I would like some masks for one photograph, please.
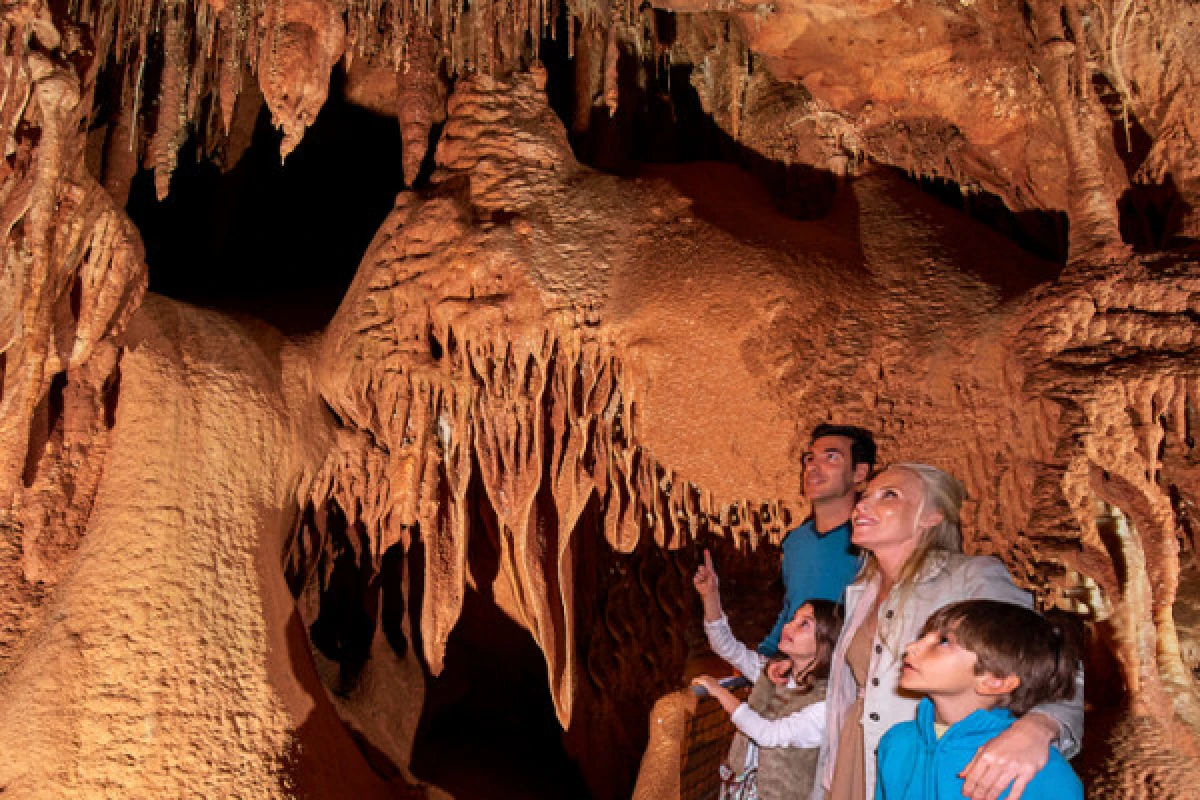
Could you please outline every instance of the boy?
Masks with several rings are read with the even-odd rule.
[[[928,617],[920,638],[906,647],[899,687],[926,696],[919,705],[916,720],[893,726],[882,738],[878,751],[876,800],[961,800],[964,782],[960,775],[979,747],[1009,727],[1015,719],[1036,705],[1072,697],[1078,653],[1061,628],[1035,612],[1015,605],[991,600],[971,600],[948,605]],[[1062,755],[1052,747],[1048,763],[1024,788],[1021,800],[1083,800],[1082,784]]]

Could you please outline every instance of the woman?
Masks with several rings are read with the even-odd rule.
[[[918,464],[899,464],[885,470],[871,482],[852,513],[852,541],[865,552],[865,563],[854,583],[846,589],[846,621],[834,653],[827,699],[827,736],[821,752],[813,800],[870,800],[875,791],[875,750],[882,735],[895,723],[913,719],[919,696],[899,695],[897,684],[904,646],[915,639],[928,614],[951,602],[984,597],[1032,607],[1031,596],[1014,585],[1004,565],[995,558],[963,556],[959,515],[965,492],[957,479],[934,467]],[[966,793],[973,798],[994,798],[1011,783],[1014,798],[1047,759],[1049,745],[1055,738],[1066,757],[1077,751],[1082,729],[1082,691],[1080,685],[1071,703],[1040,706],[1016,722],[1011,729],[981,749],[967,769]]]

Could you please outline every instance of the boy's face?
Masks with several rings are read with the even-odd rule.
[[[907,690],[927,695],[936,701],[940,698],[969,697],[977,694],[982,682],[986,676],[975,673],[978,659],[976,654],[960,646],[953,631],[930,631],[906,647],[899,686]]]

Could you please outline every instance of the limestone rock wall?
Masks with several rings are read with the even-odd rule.
[[[579,165],[545,91],[526,33],[546,30],[555,7],[443,6],[146,2],[71,6],[71,17],[30,1],[5,7],[2,25],[4,262],[0,266],[0,575],[3,750],[0,789],[14,797],[173,794],[430,796],[409,765],[426,680],[439,674],[467,592],[481,592],[538,643],[559,722],[598,795],[628,792],[651,705],[679,679],[696,610],[687,582],[698,542],[722,541],[733,572],[750,571],[802,512],[797,455],[812,424],[832,418],[876,429],[886,458],[932,461],[967,481],[969,548],[998,555],[1044,602],[1087,612],[1129,707],[1100,733],[1089,774],[1099,797],[1153,784],[1185,797],[1200,715],[1173,618],[1182,558],[1195,557],[1200,275],[1186,250],[1134,257],[1120,240],[1118,200],[1130,177],[1111,139],[1110,98],[1092,90],[1099,69],[1154,142],[1143,175],[1189,188],[1186,111],[1171,98],[1187,58],[1180,36],[1163,38],[1166,78],[1152,90],[1127,43],[1161,22],[1126,5],[1110,16],[1105,60],[1085,59],[1101,7],[849,6],[826,17],[809,8],[670,6],[676,29],[626,8],[564,7],[580,23],[579,102],[619,106],[618,59],[660,45],[694,65],[692,83],[715,122],[750,149],[838,174],[832,209],[818,222],[783,218],[735,171],[659,168],[631,181]],[[346,66],[349,95],[396,112],[419,153],[444,118],[428,185],[399,195],[328,329],[303,341],[146,294],[141,239],[119,206],[137,163],[151,167],[163,196],[182,139],[198,131],[214,155],[237,153],[238,120],[265,101],[290,150],[321,107],[336,63]],[[1040,262],[987,228],[956,219],[880,164],[896,164],[999,196],[1014,210],[1066,210],[1072,224],[1067,267]],[[312,649],[331,618],[334,643]],[[405,153],[410,183],[422,162]]]

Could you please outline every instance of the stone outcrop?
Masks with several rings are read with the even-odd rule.
[[[1130,48],[1171,9],[907,5],[823,7],[666,3],[644,25],[630,9],[565,6],[587,106],[620,107],[618,60],[642,48],[693,64],[691,83],[715,124],[751,153],[824,171],[836,190],[821,220],[783,218],[737,170],[658,167],[633,180],[601,174],[576,161],[531,51],[558,8],[310,2],[108,3],[74,5],[69,19],[34,1],[3,10],[0,207],[6,223],[0,278],[0,743],[0,790],[15,797],[118,795],[433,796],[409,763],[426,681],[438,676],[469,593],[478,593],[528,632],[542,653],[556,715],[598,796],[629,794],[653,703],[679,682],[696,612],[687,582],[697,541],[720,548],[733,573],[752,570],[802,512],[796,456],[811,425],[832,418],[874,428],[885,454],[942,465],[968,483],[969,548],[999,556],[1042,601],[1089,615],[1097,669],[1127,701],[1086,767],[1096,796],[1129,797],[1134,785],[1186,796],[1200,713],[1173,614],[1183,559],[1194,559],[1200,391],[1200,270],[1184,249],[1136,257],[1120,239],[1119,198],[1136,181],[1173,181],[1185,202],[1192,184],[1184,34],[1162,33],[1162,81],[1146,80],[1154,58]],[[398,116],[410,185],[440,124],[429,182],[398,196],[327,329],[290,341],[269,328],[149,294],[141,238],[120,207],[137,162],[153,170],[158,196],[167,194],[181,141],[194,134],[227,157],[245,146],[244,116],[265,102],[290,152],[321,108],[336,64],[347,65],[347,94]],[[998,196],[1014,211],[1065,211],[1072,226],[1066,267],[1041,261],[976,222],[955,220],[886,164]],[[1095,90],[1102,75],[1152,144],[1132,179],[1111,140],[1111,97]]]

